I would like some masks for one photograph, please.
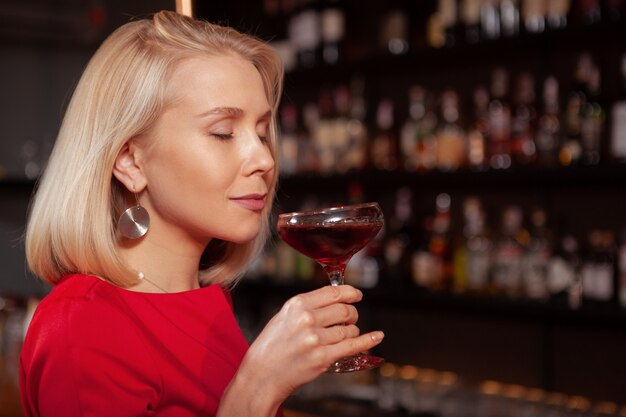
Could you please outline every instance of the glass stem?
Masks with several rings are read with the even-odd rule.
[[[344,277],[345,265],[334,266],[324,265],[324,269],[328,276],[332,286],[344,285]]]

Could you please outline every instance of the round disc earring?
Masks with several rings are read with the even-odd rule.
[[[136,202],[136,205],[125,210],[118,219],[117,228],[120,234],[126,238],[131,239],[137,239],[145,235],[149,229],[150,221],[149,214],[146,209],[139,204],[136,193],[134,193]]]

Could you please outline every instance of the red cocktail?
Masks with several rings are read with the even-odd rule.
[[[280,214],[278,218],[277,229],[280,236],[285,242],[303,254],[317,261],[327,273],[332,285],[342,285],[344,281],[344,273],[346,265],[353,255],[364,247],[377,234],[384,224],[382,211],[377,203],[364,203],[366,204],[351,205]],[[380,366],[385,361],[381,358],[362,354],[341,359],[330,367],[329,372],[347,372],[370,369]]]

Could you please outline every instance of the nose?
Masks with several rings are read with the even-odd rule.
[[[259,137],[256,132],[252,132],[247,136],[245,154],[246,154],[245,161],[243,168],[246,175],[252,175],[256,174],[263,175],[273,170],[275,166],[275,162],[270,149],[270,145]]]

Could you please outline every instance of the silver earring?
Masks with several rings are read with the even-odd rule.
[[[149,214],[146,209],[139,204],[137,194],[134,192],[136,203],[136,205],[125,210],[118,219],[117,228],[120,234],[126,238],[131,239],[137,239],[145,235],[149,229],[150,221]]]

